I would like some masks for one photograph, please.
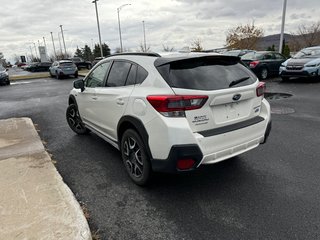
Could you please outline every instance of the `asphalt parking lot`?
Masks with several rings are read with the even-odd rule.
[[[68,94],[72,86],[73,78],[60,80],[45,78],[43,79],[13,82],[11,86],[0,87],[0,119],[15,117],[29,117],[38,125],[40,137],[47,143],[46,147],[53,156],[58,170],[79,201],[86,206],[90,214],[89,223],[93,231],[97,231],[102,239],[320,239],[319,173],[320,169],[319,127],[320,121],[320,81],[307,81],[300,79],[282,83],[278,77],[267,81],[267,97],[270,101],[272,109],[273,128],[268,142],[256,149],[232,159],[214,165],[203,167],[194,173],[183,175],[167,175],[157,174],[151,186],[144,188],[139,187],[130,181],[122,164],[119,152],[94,134],[86,136],[77,136],[68,127],[65,118]]]

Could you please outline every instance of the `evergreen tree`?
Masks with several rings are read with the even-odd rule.
[[[82,48],[82,58],[87,61],[92,61],[93,59],[93,55],[91,50],[89,46],[87,45],[86,44],[84,48]]]
[[[110,50],[109,46],[105,43],[103,43],[102,46],[103,56],[105,57],[110,55]],[[101,57],[100,46],[99,44],[95,44],[93,51],[94,58],[95,57]]]
[[[290,57],[290,49],[288,45],[286,44],[283,49],[282,52],[283,55],[288,58]]]
[[[83,54],[81,50],[77,47],[76,51],[74,55],[76,57],[78,57],[83,58]]]

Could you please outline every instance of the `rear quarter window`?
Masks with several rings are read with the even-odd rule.
[[[169,63],[158,67],[158,71],[171,87],[198,90],[216,90],[229,88],[231,82],[241,79],[246,79],[233,86],[234,87],[245,86],[254,83],[257,79],[253,73],[236,60],[225,58],[197,58],[193,59],[187,59]]]

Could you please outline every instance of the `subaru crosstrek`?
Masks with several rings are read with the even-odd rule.
[[[317,47],[311,47],[303,49],[300,51],[293,57],[282,63],[279,69],[279,74],[284,81],[288,80],[293,77],[306,77],[311,78],[311,77],[320,79],[320,46],[315,46]]]
[[[259,81],[255,75],[243,65],[238,57],[199,53],[177,54],[162,56],[155,54],[136,54],[120,54],[106,58],[98,63],[83,80],[74,80],[74,87],[69,96],[69,105],[66,112],[67,121],[72,130],[78,134],[85,134],[91,131],[104,139],[120,151],[126,170],[133,181],[140,186],[148,182],[153,172],[183,172],[193,170],[204,164],[212,164],[240,154],[252,149],[265,142],[271,129],[270,105],[264,98],[265,84]]]

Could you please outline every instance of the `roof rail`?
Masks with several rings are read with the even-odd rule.
[[[129,55],[144,56],[156,57],[160,57],[162,56],[157,53],[152,53],[136,52],[129,52],[127,53],[118,53],[107,56],[109,57],[118,56],[125,55]]]

